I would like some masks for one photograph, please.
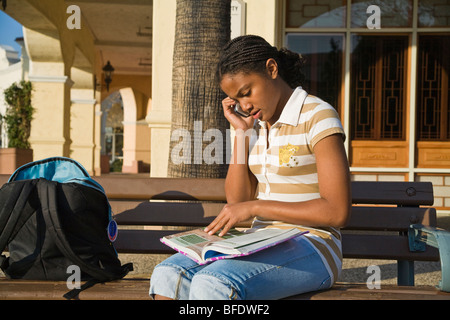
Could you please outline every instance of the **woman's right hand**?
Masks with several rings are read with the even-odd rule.
[[[236,106],[236,101],[228,97],[222,100],[222,104],[224,112],[224,114],[226,118],[235,129],[241,129],[245,131],[246,130],[253,128],[253,125],[255,120],[251,117],[245,118],[237,114],[234,110],[235,104]]]

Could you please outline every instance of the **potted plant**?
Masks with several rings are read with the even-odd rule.
[[[4,91],[4,96],[7,107],[5,115],[1,116],[1,120],[6,124],[6,131],[8,139],[8,148],[0,149],[0,174],[10,174],[20,166],[29,162],[33,161],[33,153],[29,141],[31,126],[32,115],[34,111],[31,102],[32,86],[31,82],[22,80],[20,83],[14,83]]]

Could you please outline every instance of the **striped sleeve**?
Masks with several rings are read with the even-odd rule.
[[[344,141],[345,139],[345,134],[338,114],[332,106],[321,100],[309,95],[305,102],[304,109],[302,113],[304,116],[306,129],[308,133],[308,140],[312,148],[321,140],[326,137],[333,134],[341,134]]]

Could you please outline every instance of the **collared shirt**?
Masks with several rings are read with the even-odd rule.
[[[340,134],[345,139],[344,131],[338,115],[335,109],[327,103],[316,97],[310,95],[299,86],[294,91],[284,108],[278,120],[268,130],[265,121],[258,121],[255,132],[250,141],[249,166],[258,181],[257,198],[263,200],[271,200],[292,202],[305,201],[320,198],[319,185],[314,147],[322,139],[333,134]],[[339,230],[330,227],[318,228],[288,224],[280,221],[265,220],[257,216],[252,224],[254,228],[270,227],[285,228],[297,227],[302,230],[308,230],[307,238],[321,256],[327,267],[333,281],[337,280],[342,264],[341,236]]]

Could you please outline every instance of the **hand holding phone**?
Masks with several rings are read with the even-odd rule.
[[[244,111],[241,107],[239,103],[236,103],[234,109],[235,112],[239,115],[245,118],[249,117],[250,115],[250,113]]]
[[[227,97],[222,100],[222,104],[225,118],[227,119],[233,128],[238,129],[246,130],[252,128],[254,124],[254,119],[240,107],[239,103],[235,100],[230,98],[231,97]]]

